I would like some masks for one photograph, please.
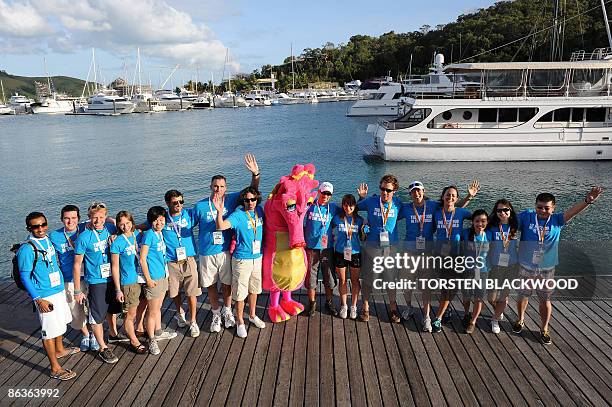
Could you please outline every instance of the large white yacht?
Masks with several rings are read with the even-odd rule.
[[[366,148],[366,155],[375,155],[391,161],[520,161],[543,160],[612,160],[612,66],[612,53],[609,49],[603,54],[601,49],[592,54],[575,54],[569,62],[523,62],[469,63],[449,65],[447,71],[461,74],[480,74],[481,86],[454,93],[453,98],[439,99],[413,99],[413,105],[406,106],[406,113],[397,119],[369,125],[367,131],[373,135],[373,144]]]
[[[135,105],[134,113],[154,113],[167,111],[167,106],[161,105],[159,100],[153,97],[153,95],[149,93],[142,93],[139,88],[139,91],[132,96],[131,100]]]
[[[12,95],[9,100],[9,107],[14,110],[16,114],[22,114],[30,112],[30,107],[33,102],[32,100],[23,95],[20,95],[16,92],[15,95]]]
[[[35,82],[36,92],[36,102],[30,105],[31,112],[34,114],[61,114],[70,112],[81,106],[81,101],[77,99],[58,94],[55,90],[49,77],[47,84],[39,82]]]
[[[242,97],[237,95],[230,91],[226,91],[221,95],[214,95],[214,106],[220,108],[227,108],[248,107],[252,106]]]
[[[159,100],[159,104],[166,107],[170,111],[174,111],[190,109],[192,108],[192,102],[181,97],[177,95],[171,90],[161,89],[154,92],[155,98]]]
[[[246,102],[255,107],[270,106],[272,105],[272,100],[271,95],[270,97],[271,92],[260,89],[254,89],[244,95],[244,98]]]
[[[103,115],[114,114],[132,114],[135,108],[135,104],[123,97],[118,96],[116,91],[112,90],[104,90],[95,94],[89,98],[87,107],[83,109],[86,113]]]

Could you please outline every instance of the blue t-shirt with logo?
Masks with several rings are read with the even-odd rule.
[[[105,224],[105,226],[101,231],[86,229],[80,233],[75,246],[75,254],[84,255],[84,263],[85,281],[89,284],[97,284],[106,283],[112,276],[103,277],[101,266],[104,264],[110,264],[108,237],[116,232],[116,228],[112,225]]]
[[[399,219],[406,219],[406,226],[405,247],[409,250],[416,250],[416,239],[421,236],[424,237],[430,248],[434,239],[435,226],[434,221],[434,214],[440,208],[440,203],[437,201],[426,199],[424,202],[423,206],[417,206],[412,202],[403,203],[402,209],[400,213]],[[420,230],[420,222],[423,221],[423,231]],[[423,212],[425,212],[425,215],[423,219]]]
[[[165,225],[162,231],[166,245],[166,253],[168,261],[177,261],[176,249],[179,247],[185,247],[187,256],[196,256],[195,241],[193,233],[194,222],[192,209],[183,209],[181,214],[171,217],[168,215]]]
[[[118,235],[110,246],[110,254],[119,254],[120,282],[121,285],[128,285],[137,283],[139,264],[139,248],[143,235],[137,229],[132,236],[128,237],[124,234]]]
[[[262,244],[264,217],[264,212],[262,206],[257,206],[254,211],[249,211],[248,216],[246,211],[241,207],[237,208],[227,219],[231,224],[231,228],[235,230],[236,236],[236,246],[232,256],[238,259],[255,259],[262,256],[261,250]],[[258,253],[253,253],[253,246],[254,240],[259,241],[260,249]],[[256,230],[254,234],[253,227],[256,221]],[[258,214],[256,219],[255,212]]]
[[[463,220],[471,218],[471,212],[463,208],[456,207],[454,213],[450,212],[445,212],[441,205],[434,213],[434,219],[436,230],[436,241],[445,241],[458,242],[460,241],[463,228]],[[444,218],[447,220],[445,224]],[[451,217],[452,219],[452,227],[451,224]],[[448,227],[448,235],[447,233],[447,229]]]
[[[531,209],[519,213],[518,218],[521,235],[519,251],[519,261],[522,266],[532,270],[539,269],[553,269],[558,263],[558,247],[561,231],[565,224],[563,213],[552,213],[548,219],[538,219],[535,210]],[[535,251],[544,250],[543,258],[539,265],[533,262]],[[546,226],[543,245],[540,245],[539,233],[536,224],[536,218],[540,231]]]
[[[331,202],[322,206],[315,203],[309,207],[304,218],[304,238],[308,249],[326,249],[334,246],[332,245],[333,238],[331,224],[332,218],[342,210],[337,204]],[[322,247],[321,239],[324,234],[327,235],[327,247]]]
[[[509,254],[508,266],[514,265],[518,263],[518,240],[515,235],[514,239],[510,239],[506,250],[504,247],[503,240],[505,235],[506,240],[509,238],[510,228],[510,224],[501,224],[503,235],[498,226],[490,226],[488,230],[490,230],[492,235],[492,241],[489,256],[490,264],[494,266],[500,266],[500,254],[505,253]]]
[[[163,234],[152,229],[150,229],[143,233],[145,234],[141,241],[141,247],[145,245],[149,247],[149,250],[147,254],[146,260],[150,276],[152,280],[159,280],[166,277],[166,246],[164,242]]]
[[[43,298],[62,292],[64,289],[64,279],[58,263],[55,249],[48,237],[37,239],[31,236],[28,239],[35,245],[38,250],[38,258],[32,274],[35,257],[34,250],[30,244],[22,244],[16,254],[17,258],[17,262],[21,278],[28,293],[32,299]]]
[[[335,242],[335,251],[339,253],[343,253],[348,240],[347,231],[351,230],[351,238],[350,238],[352,253],[355,254],[360,253],[360,247],[359,232],[363,224],[364,220],[358,215],[354,221],[352,217],[344,219],[339,215],[335,215],[332,220],[332,228],[335,228],[337,232]]]
[[[216,230],[216,221],[217,211],[209,198],[205,198],[197,203],[193,209],[193,216],[194,226],[199,224],[199,232],[198,236],[199,244],[199,254],[202,256],[214,255],[229,250],[231,242],[232,234],[231,230],[222,231],[223,237],[223,244],[214,244],[213,234]],[[223,218],[226,219],[228,215],[234,211],[238,203],[240,192],[225,194]]]
[[[480,257],[480,262],[482,262],[483,266],[480,270],[482,272],[488,272],[490,268],[489,254],[490,248],[490,243],[492,240],[492,234],[490,230],[485,230],[485,232],[481,234],[475,234],[470,240],[470,229],[464,229],[462,235],[464,254],[467,257],[471,257],[475,262],[477,258]]]
[[[367,212],[367,220],[370,228],[370,232],[367,237],[368,242],[380,243],[380,233],[384,231],[389,232],[389,240],[391,244],[398,243],[397,221],[402,208],[402,203],[398,198],[393,197],[391,202],[386,202],[382,203],[384,213],[381,210],[381,197],[375,194],[357,203],[357,210]],[[386,224],[383,226],[383,215],[387,217]]]

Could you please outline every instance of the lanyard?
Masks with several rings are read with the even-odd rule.
[[[53,260],[48,258],[48,252],[50,249],[51,245],[49,241],[47,236],[45,236],[44,241],[45,241],[47,245],[47,249],[46,250],[40,241],[40,240],[32,236],[31,235],[30,240],[34,242],[41,250],[44,253],[43,258],[47,267],[51,266],[51,272],[55,272],[55,264]]]
[[[65,227],[63,229],[63,233],[66,239],[70,246],[74,249],[75,247],[75,245],[71,238],[67,235]],[[79,235],[79,230],[77,225],[76,234],[76,239],[74,240],[78,239]]]
[[[509,242],[510,226],[509,224],[508,233],[506,234],[504,233],[502,224],[500,222],[499,224],[499,229],[502,239],[504,250],[507,251],[509,246]]]
[[[166,258],[166,252],[165,241],[163,237],[163,235],[161,231],[159,232],[155,231],[155,233],[158,238],[158,239],[162,244],[162,251],[164,262],[165,264]]]
[[[254,237],[254,241],[258,240],[257,239],[257,230],[258,216],[256,208],[254,211],[255,218],[254,216],[254,220],[250,215],[248,210],[245,210],[245,212],[249,220],[249,221],[253,227]]]
[[[421,237],[422,236],[424,227],[426,212],[426,201],[424,201],[423,209],[422,218],[419,216],[417,208],[415,204],[414,203],[412,204],[414,213],[418,221],[419,225],[419,229],[421,233]]]
[[[352,241],[353,227],[354,222],[354,218],[352,216],[351,218],[351,222],[350,227],[348,224],[345,216],[344,220],[345,230],[347,238],[347,241]]]
[[[104,227],[104,230],[99,234],[97,230],[94,228],[93,230],[98,242],[101,242],[100,235],[102,233],[105,231],[106,231],[106,227]],[[105,245],[104,250],[102,253],[103,263],[107,263],[108,262],[107,258],[106,249],[107,248]]]
[[[551,214],[549,216],[543,227],[541,229],[538,220],[537,214],[534,214],[535,218],[535,223],[538,234],[540,244],[543,244],[545,235],[546,234],[547,226],[551,218]]]
[[[176,234],[179,242],[179,246],[182,246],[182,238],[181,234],[182,226],[179,224],[175,223],[171,215],[169,214],[168,213],[169,223],[170,225]],[[182,218],[182,212],[178,215],[179,217],[179,222]]]
[[[316,206],[320,216],[322,225],[322,229],[326,229],[327,227],[327,222],[329,215],[329,205],[328,203],[326,207],[327,213],[326,211],[326,216],[324,217],[320,208],[320,204],[319,206],[318,202]]]
[[[386,225],[390,211],[392,205],[392,201],[388,203],[388,206],[386,212],[385,212],[383,203],[381,198],[379,198],[382,221],[383,231],[386,227]]]
[[[139,248],[137,243],[136,236],[133,234],[134,241],[133,246],[134,244],[134,250],[137,257],[139,254]],[[122,234],[123,237],[130,246],[133,244],[125,234]]]
[[[448,239],[450,239],[452,233],[453,225],[453,219],[455,214],[455,210],[452,211],[450,219],[447,223],[445,210],[442,207],[443,221],[444,227],[446,231],[447,240]]]
[[[477,236],[475,234],[474,237],[474,243],[479,242],[479,243],[476,247],[476,257],[480,257],[480,254],[484,245],[486,242],[486,234],[483,232],[481,232],[478,236],[483,236],[482,240],[478,241],[476,239]]]

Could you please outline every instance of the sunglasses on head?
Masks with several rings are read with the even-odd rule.
[[[34,224],[29,226],[30,229],[35,229],[44,228],[48,226],[48,224],[49,223],[45,222],[41,224]]]
[[[247,203],[250,202],[255,202],[259,199],[255,197],[256,198],[245,198],[244,197],[243,202]]]
[[[89,207],[88,209],[90,210],[95,209],[106,209],[106,205],[103,203],[92,203]]]
[[[325,196],[332,196],[332,193],[328,191],[322,191],[321,194]]]
[[[182,199],[174,201],[173,201],[169,204],[173,205],[177,205],[182,204],[180,205],[184,204],[184,200]]]
[[[383,192],[391,193],[394,192],[394,189],[389,189],[381,187],[380,186],[380,190]]]
[[[510,213],[510,208],[500,208],[496,209],[497,214],[498,213],[502,213],[502,212],[506,213]]]

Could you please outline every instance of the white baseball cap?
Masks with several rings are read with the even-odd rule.
[[[332,194],[333,194],[333,185],[329,182],[324,182],[322,183],[321,183],[319,188],[319,192],[328,192]]]
[[[419,189],[424,190],[424,187],[422,182],[418,181],[413,181],[409,186],[409,192],[411,192],[415,189]]]

